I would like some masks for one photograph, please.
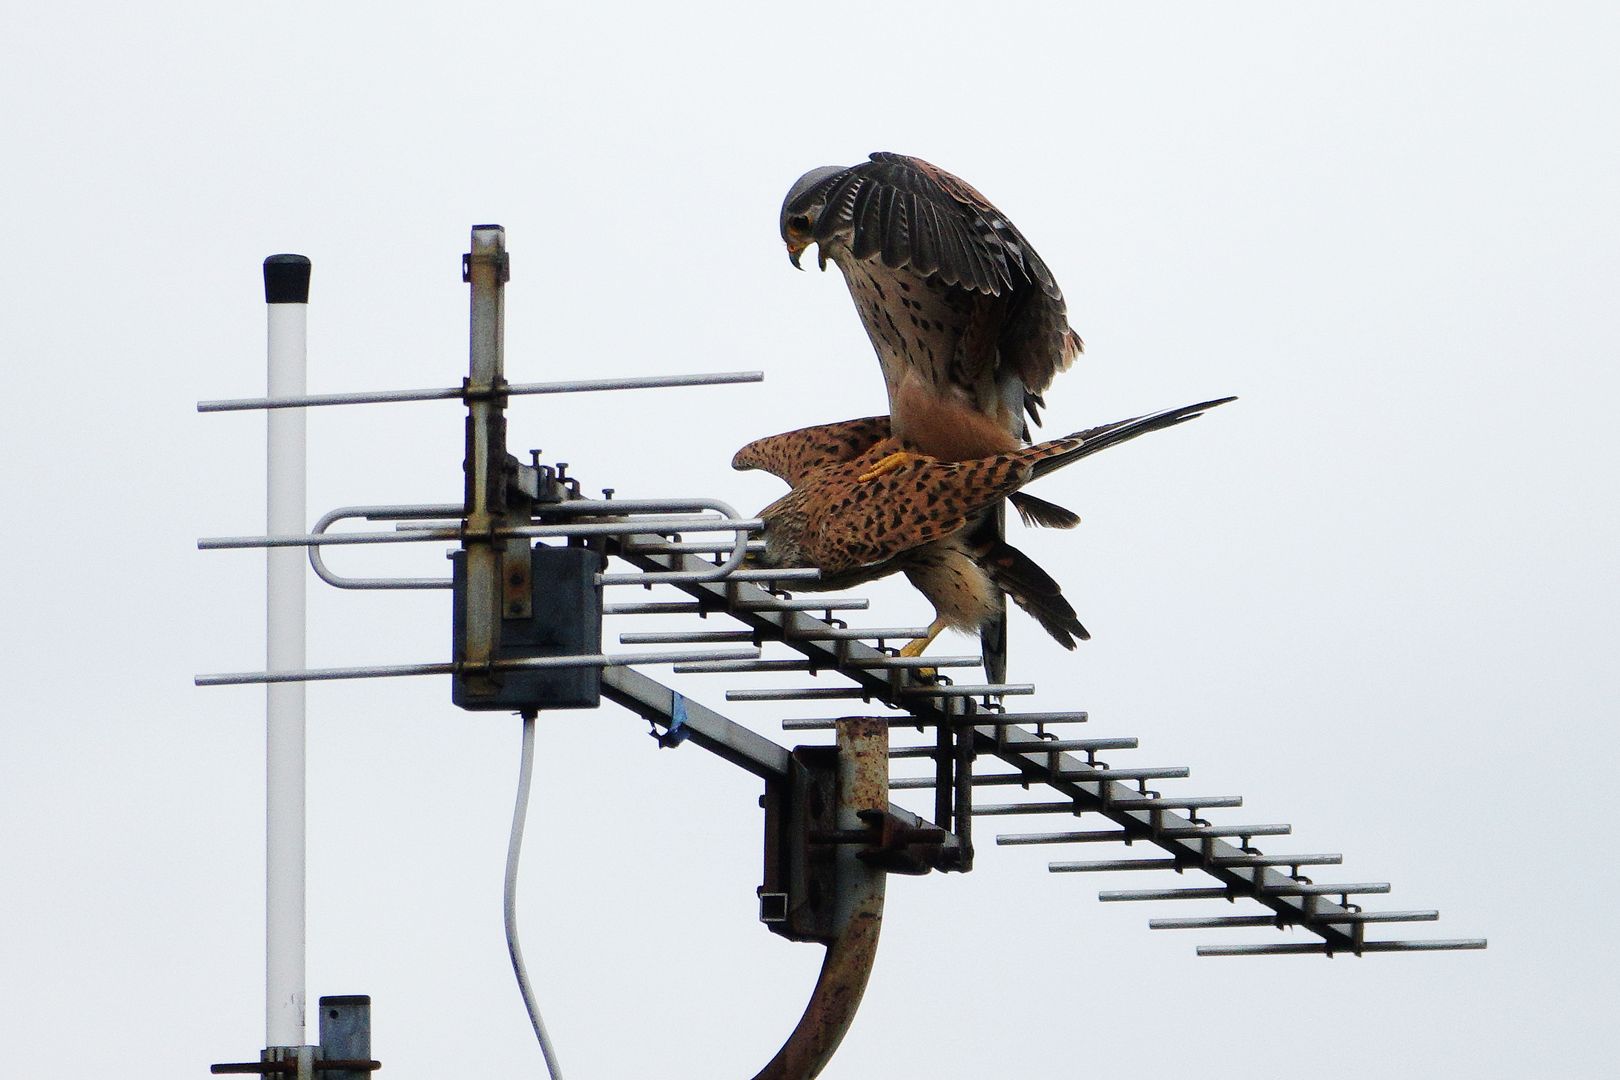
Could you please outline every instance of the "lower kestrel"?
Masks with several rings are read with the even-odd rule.
[[[768,568],[813,567],[821,571],[818,589],[844,589],[901,571],[930,602],[937,612],[927,635],[908,646],[904,655],[919,655],[944,628],[976,632],[999,616],[1003,594],[1029,613],[1066,649],[1089,636],[1055,580],[993,529],[993,512],[998,503],[1038,478],[1089,455],[1147,433],[1181,424],[1233,399],[1228,397],[1144,415],[1003,453],[965,461],[945,461],[910,451],[890,433],[888,416],[880,416],[809,427],[757,440],[738,450],[731,465],[738,470],[763,469],[785,480],[792,490],[760,512],[765,549],[754,564]]]

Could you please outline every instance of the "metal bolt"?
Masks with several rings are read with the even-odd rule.
[[[612,487],[606,487],[602,489],[602,492],[605,500],[611,500],[614,494],[616,489]]]

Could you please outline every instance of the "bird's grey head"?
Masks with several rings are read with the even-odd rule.
[[[790,260],[796,268],[800,268],[799,260],[802,253],[814,240],[813,234],[817,218],[823,209],[830,186],[824,182],[849,170],[849,166],[822,166],[805,173],[792,186],[783,202],[779,222],[781,236],[788,249]]]

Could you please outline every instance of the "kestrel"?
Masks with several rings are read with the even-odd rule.
[[[1069,326],[1063,296],[1047,267],[1020,232],[981,193],[961,179],[921,159],[879,151],[865,163],[811,169],[792,186],[782,207],[778,226],[794,266],[813,242],[823,271],[829,258],[840,268],[881,365],[897,447],[888,468],[914,451],[946,461],[972,460],[1016,449],[1029,441],[1029,419],[1038,423],[1042,396],[1056,373],[1070,366],[1083,344]],[[1072,528],[1080,519],[1071,511],[1021,491],[1009,499],[1027,524]],[[983,629],[987,673],[997,682],[1004,674],[1004,617],[998,615]],[[986,544],[998,542],[1003,534],[1000,505],[986,510]]]
[[[880,151],[864,163],[811,169],[792,186],[781,208],[780,231],[795,266],[810,243],[818,244],[818,263],[824,269],[829,259],[841,269],[862,322],[881,362],[894,435],[913,449],[939,460],[972,460],[1017,449],[1030,439],[1027,417],[1039,423],[1038,408],[1055,374],[1068,368],[1083,347],[1068,323],[1063,296],[1047,267],[1017,228],[974,187],[924,160]]]
[[[763,567],[816,567],[823,573],[815,588],[840,590],[901,571],[936,608],[927,636],[910,643],[902,654],[916,657],[947,627],[974,632],[999,618],[1004,594],[1030,613],[1066,649],[1089,637],[1055,580],[997,535],[987,511],[1034,480],[1078,459],[1149,432],[1180,424],[1232,399],[1228,397],[1137,417],[1027,447],[965,461],[947,461],[917,453],[893,460],[899,444],[888,417],[871,417],[801,429],[751,442],[733,456],[734,469],[765,469],[789,483],[791,491],[763,510],[765,551],[755,562]]]

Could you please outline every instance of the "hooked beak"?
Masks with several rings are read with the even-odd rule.
[[[798,244],[791,240],[787,244],[787,248],[790,261],[795,268],[801,270],[806,269],[800,265],[800,259],[803,253],[809,245],[809,240]]]

